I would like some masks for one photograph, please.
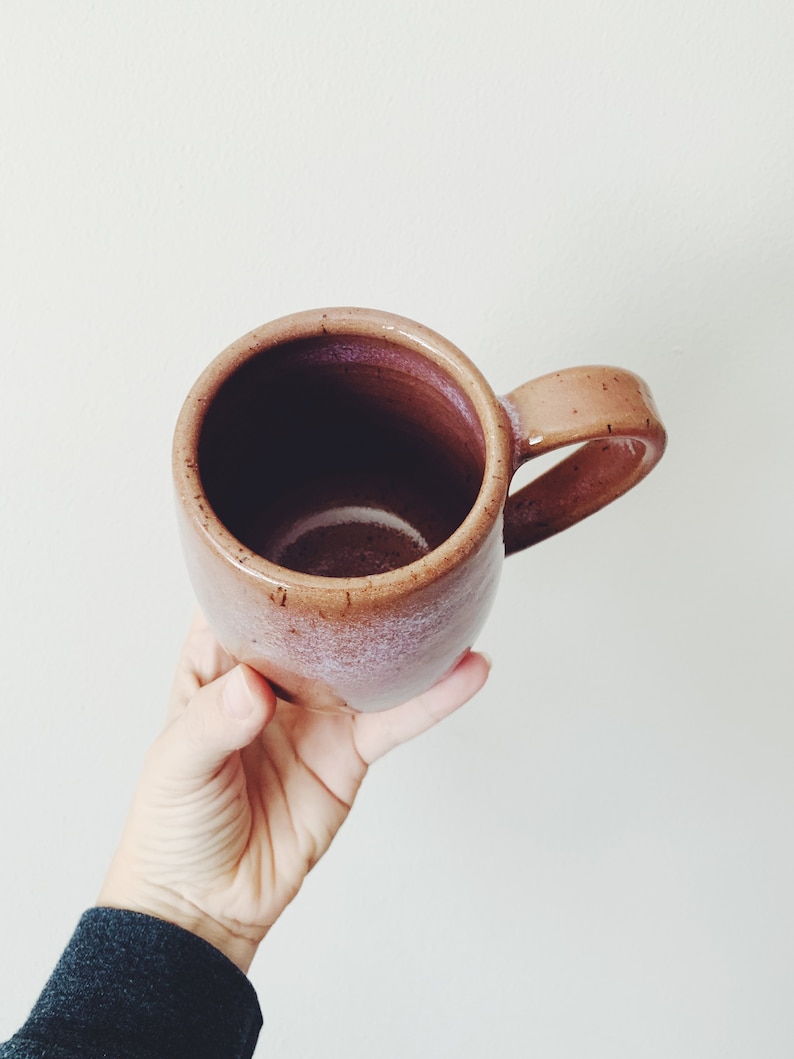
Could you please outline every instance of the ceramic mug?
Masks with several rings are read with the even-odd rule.
[[[604,366],[565,369],[531,381],[498,399],[476,367],[449,341],[418,323],[387,313],[356,308],[331,308],[290,315],[252,331],[222,352],[198,379],[182,407],[174,437],[173,464],[180,535],[196,597],[221,643],[235,659],[250,664],[270,680],[281,698],[318,709],[370,711],[387,708],[420,693],[447,673],[474,642],[494,598],[504,557],[570,526],[621,495],[646,476],[663,454],[666,434],[645,383],[631,372]],[[580,446],[543,475],[509,496],[514,471],[531,458],[571,444]]]

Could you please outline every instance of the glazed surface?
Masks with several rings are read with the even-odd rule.
[[[387,341],[322,335],[262,351],[223,385],[207,413],[199,441],[198,470],[203,490],[219,519],[250,551],[292,571],[336,577],[363,577],[407,565],[441,545],[466,518],[479,492],[484,472],[484,439],[474,411],[464,394],[435,366]]]

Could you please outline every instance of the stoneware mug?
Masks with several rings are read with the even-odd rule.
[[[188,569],[200,605],[226,651],[267,676],[281,698],[317,709],[369,711],[387,708],[422,692],[447,673],[474,642],[494,598],[504,557],[569,527],[624,493],[646,476],[662,455],[666,435],[645,382],[627,371],[603,366],[568,368],[525,383],[499,399],[475,366],[449,341],[420,324],[383,312],[354,308],[329,308],[290,315],[259,328],[233,343],[208,366],[188,395],[176,425],[173,460],[179,527]],[[531,458],[571,444],[579,446],[543,475],[508,496],[514,471]]]

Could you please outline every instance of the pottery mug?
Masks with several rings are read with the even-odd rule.
[[[383,312],[354,308],[329,308],[290,315],[252,331],[222,352],[201,375],[185,401],[175,431],[173,461],[179,528],[189,573],[199,603],[221,643],[234,658],[258,669],[284,699],[317,709],[368,711],[385,709],[422,692],[447,673],[473,643],[494,598],[504,557],[570,526],[621,495],[646,476],[663,454],[665,433],[646,383],[628,371],[600,366],[570,368],[543,376],[497,398],[475,365],[449,341],[418,323]],[[509,496],[511,477],[526,460],[570,444],[579,446],[544,474]]]

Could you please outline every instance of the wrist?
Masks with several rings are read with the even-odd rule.
[[[108,877],[96,900],[96,906],[135,912],[168,922],[201,938],[218,950],[247,975],[260,942],[217,921],[183,895],[156,887],[123,885]]]

